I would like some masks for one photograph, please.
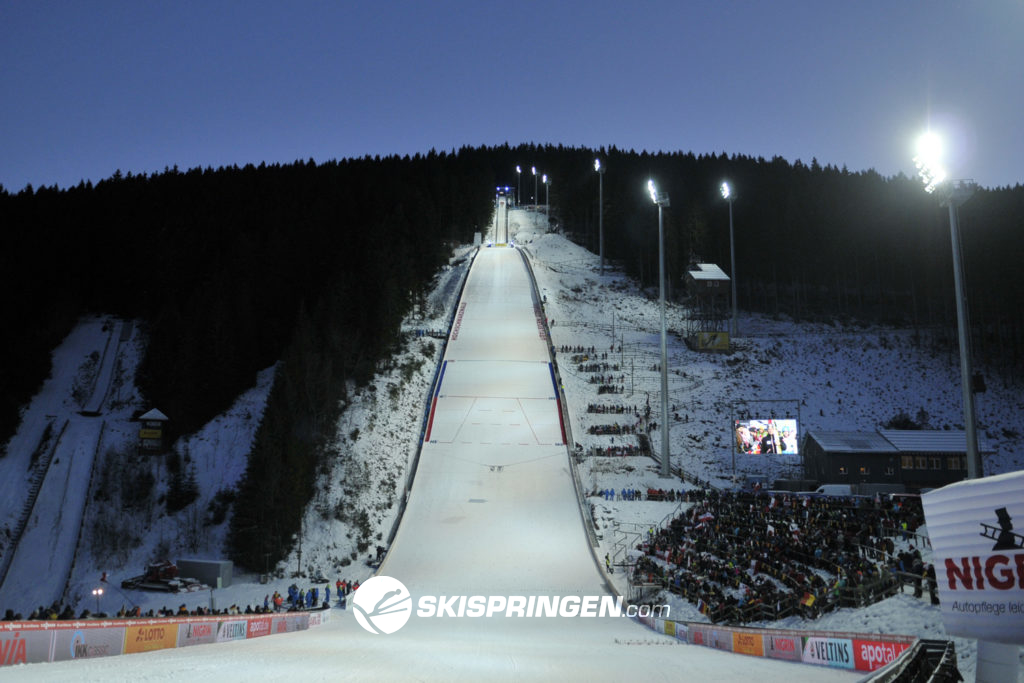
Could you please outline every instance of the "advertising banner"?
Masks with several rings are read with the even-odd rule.
[[[96,628],[77,628],[56,630],[53,634],[52,661],[63,661],[123,654],[124,650],[126,629],[117,627],[113,628],[94,627]]]
[[[732,651],[737,653],[756,656],[764,656],[763,637],[758,633],[737,631],[733,633]]]
[[[860,671],[874,671],[888,664],[896,659],[910,646],[908,642],[862,640],[854,638],[853,647],[855,663],[855,668]]]
[[[179,623],[178,627],[178,647],[184,647],[188,646],[212,643],[216,641],[217,631],[217,621],[206,621],[200,622]]]
[[[177,647],[178,624],[172,623],[165,624],[153,624],[133,625],[124,629],[125,635],[124,639],[125,653],[137,653]]]
[[[222,642],[245,639],[247,634],[247,622],[243,619],[238,620],[224,621],[218,623],[216,642]]]
[[[732,633],[730,631],[708,626],[699,626],[690,624],[688,627],[688,642],[692,644],[701,645],[727,651],[732,651],[733,643]]]
[[[308,627],[310,628],[328,623],[330,614],[330,610],[328,609],[323,610],[308,612]]]
[[[698,332],[694,339],[697,350],[714,350],[727,351],[729,348],[730,338],[728,332]]]
[[[666,635],[674,637],[676,636],[676,623],[670,620],[664,620],[662,632]]]
[[[931,544],[942,616],[947,633],[961,637],[1024,646],[1024,503],[1024,471],[955,483],[922,495],[922,501]]]
[[[851,639],[813,636],[811,637],[803,637],[802,659],[804,663],[823,665],[839,668],[853,669],[855,664],[853,653],[853,645]]]
[[[269,615],[264,617],[248,618],[246,638],[249,639],[269,635],[271,632],[271,623],[272,619]]]
[[[0,667],[22,664],[48,661],[53,634],[52,632],[33,631],[0,631]]]
[[[307,618],[295,615],[272,616],[271,631],[273,634],[286,633],[307,629]]]
[[[790,636],[764,635],[763,640],[764,653],[767,657],[792,661],[802,661],[802,645],[798,636]]]

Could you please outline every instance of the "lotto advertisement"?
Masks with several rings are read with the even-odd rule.
[[[955,483],[922,495],[922,501],[929,535],[931,542],[942,616],[946,630],[951,635],[1013,645],[1024,645],[1024,471]]]

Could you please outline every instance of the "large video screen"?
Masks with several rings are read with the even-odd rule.
[[[796,419],[776,419],[760,419],[734,420],[734,440],[736,452],[741,453],[763,455],[798,455],[798,427]]]

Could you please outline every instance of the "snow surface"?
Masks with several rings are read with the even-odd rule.
[[[547,456],[547,436],[557,425],[529,404],[543,401],[527,379],[540,363],[535,351],[518,344],[496,363],[482,363],[459,353],[499,351],[471,335],[449,346],[454,388],[435,417],[437,444],[425,444],[407,514],[383,570],[420,592],[479,589],[486,594],[537,589],[600,594],[606,590],[587,543],[564,456]],[[758,675],[799,680],[818,680],[841,672],[664,643],[668,640],[625,619],[503,620],[448,619],[441,627],[412,620],[403,630],[386,638],[367,634],[344,612],[336,610],[329,626],[262,640],[81,662],[17,667],[3,672],[8,680],[177,680],[207,673],[229,680],[301,675],[312,680],[335,680],[342,676],[427,679],[583,676],[605,679],[636,675],[706,679]],[[724,356],[695,354],[670,335],[670,401],[689,419],[671,425],[673,463],[719,485],[728,485],[732,474],[729,422],[734,401],[801,398],[801,428],[871,430],[897,413],[926,411],[934,428],[960,425],[959,372],[955,354],[936,352],[904,330],[802,324],[741,314],[735,353]],[[412,337],[404,354],[367,389],[351,389],[330,474],[318,482],[297,548],[263,585],[255,575],[236,575],[234,585],[212,593],[217,606],[255,604],[274,589],[284,592],[297,571],[364,580],[373,572],[358,549],[353,509],[368,514],[370,548],[388,538],[420,431],[442,344],[428,337]],[[585,427],[609,421],[585,410],[594,401],[657,403],[658,303],[614,270],[599,276],[596,256],[544,229],[542,215],[512,210],[510,232],[530,253],[555,345],[579,344],[607,351],[614,335],[631,394],[599,396],[564,358],[560,367],[574,440],[588,447],[610,445],[610,438],[588,435]],[[175,447],[193,462],[202,494],[192,509],[170,516],[153,509],[133,527],[143,541],[125,557],[96,557],[87,523],[79,553],[50,541],[31,545],[37,559],[18,560],[37,567],[53,566],[56,556],[75,556],[66,600],[78,610],[95,608],[89,593],[104,570],[115,586],[153,559],[191,557],[222,558],[227,524],[205,526],[197,519],[218,490],[237,484],[272,381],[270,367],[230,411]],[[69,398],[91,352],[104,353],[111,320],[87,319],[55,350],[53,375],[24,413],[22,425],[0,462],[0,523],[12,529],[24,502],[27,464],[48,420],[70,420],[81,406]],[[772,627],[946,637],[936,608],[906,594],[860,610],[842,609],[809,623],[792,617]],[[993,381],[978,402],[979,426],[989,448],[986,474],[1021,469],[1014,431],[1024,415],[1017,387]],[[134,443],[138,427],[127,418],[143,405],[130,381],[143,344],[137,334],[117,349],[118,362],[101,418],[107,425],[97,453]],[[673,503],[610,501],[591,496],[601,537],[598,558],[621,547],[630,530],[660,523],[678,507]],[[647,458],[588,458],[581,467],[585,490],[666,486]],[[408,330],[444,328],[466,266],[464,249],[439,279],[429,303],[405,324]],[[124,603],[143,607],[209,604],[211,594],[173,596],[114,589],[103,598],[101,609],[111,613]],[[51,601],[58,582],[45,580],[0,591],[0,606],[25,611]],[[515,456],[516,448],[482,442],[511,428],[517,446],[526,431],[519,416],[529,421],[537,440],[523,447],[538,459]],[[505,262],[486,276],[513,297],[525,294]],[[973,680],[975,642],[954,638],[965,677]],[[479,368],[487,366],[498,378],[523,377],[509,394],[494,393]],[[693,606],[670,597],[673,618],[706,621]],[[762,460],[736,463],[740,476],[775,475]],[[517,470],[539,476],[543,487],[517,485]],[[685,326],[684,309],[669,306],[670,327]],[[467,294],[501,306],[495,295],[467,286]],[[481,417],[480,426],[450,424],[460,415]],[[479,320],[509,335],[504,317]],[[488,414],[509,418],[490,429],[482,421]],[[521,319],[537,339],[531,308]],[[481,250],[500,261],[513,249]],[[70,491],[89,482],[65,476]],[[465,453],[457,447],[463,432],[471,437]],[[482,552],[467,540],[489,541]]]

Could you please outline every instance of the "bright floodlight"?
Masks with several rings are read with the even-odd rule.
[[[547,175],[545,174],[543,175],[542,176],[542,183],[547,183]]]
[[[938,135],[931,131],[927,131],[918,138],[917,145],[917,158],[921,159],[924,163],[933,164],[937,163],[941,159],[942,151],[942,140]]]
[[[535,177],[537,173],[535,166],[531,168],[532,173]]]
[[[653,179],[649,179],[648,184],[648,190],[650,194],[652,200],[656,205],[658,202],[658,197],[656,187]]]
[[[729,199],[731,193],[731,189],[727,181],[721,184],[721,194],[724,199]]]
[[[516,167],[516,170],[517,174],[521,173],[521,168],[518,164]]]
[[[601,166],[600,159],[595,159],[594,164],[594,169],[599,172],[601,170]]]
[[[913,160],[927,192],[931,193],[946,179],[947,175],[945,171],[940,165],[942,150],[942,143],[940,138],[929,130],[918,139],[917,148],[917,153]]]

